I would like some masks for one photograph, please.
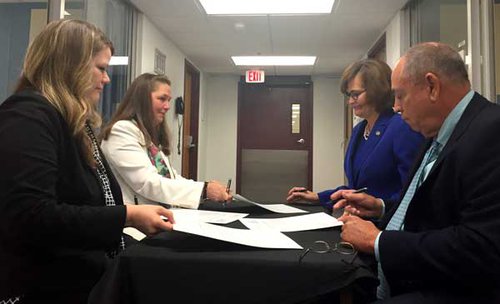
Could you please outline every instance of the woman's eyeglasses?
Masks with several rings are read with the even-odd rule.
[[[345,242],[340,242],[336,243],[332,246],[325,241],[315,241],[313,245],[305,249],[299,257],[299,261],[300,263],[309,252],[322,254],[325,253],[332,253],[334,252],[345,255],[354,255],[358,252],[351,243]],[[351,262],[351,264],[354,260],[355,256],[354,257]]]
[[[348,99],[351,98],[355,101],[357,101],[360,95],[367,91],[365,90],[354,90],[346,92],[344,94]]]

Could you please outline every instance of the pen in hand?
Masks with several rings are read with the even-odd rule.
[[[367,192],[368,188],[366,187],[364,187],[353,191],[352,193],[363,193]],[[332,204],[332,206],[336,203],[342,199],[342,197],[334,200],[330,200],[330,201]]]
[[[342,199],[344,198],[342,197],[334,200],[330,200],[328,204],[330,207],[331,205],[332,214],[334,217],[338,217],[342,215],[344,212],[342,207],[342,209],[338,209],[338,211],[333,209],[333,206]],[[367,187],[364,187],[353,191],[352,193],[365,193],[369,190],[368,189]],[[336,211],[338,212],[335,212]]]

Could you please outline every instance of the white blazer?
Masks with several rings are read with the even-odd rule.
[[[134,200],[141,204],[155,204],[159,202],[167,203],[174,206],[196,209],[199,207],[201,196],[203,190],[204,182],[199,182],[184,178],[178,174],[172,167],[167,156],[160,152],[167,166],[171,173],[172,178],[167,178],[157,173],[157,169],[151,162],[147,152],[144,136],[133,120],[122,120],[115,123],[112,128],[107,140],[103,140],[101,144],[101,148],[106,158],[122,189],[124,203],[129,204],[134,204]]]

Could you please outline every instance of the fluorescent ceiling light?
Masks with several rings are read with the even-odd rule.
[[[231,56],[232,59],[235,65],[240,66],[295,66],[314,65],[316,60],[316,56]]]
[[[199,0],[204,9],[207,14],[220,15],[265,15],[288,14],[330,14],[335,0]]]
[[[128,65],[128,56],[112,56],[110,61],[109,64],[110,66],[117,65]]]

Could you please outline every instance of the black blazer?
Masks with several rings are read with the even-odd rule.
[[[418,290],[439,290],[447,292],[479,293],[483,295],[488,295],[499,289],[500,282],[500,107],[489,102],[480,95],[476,93],[460,119],[448,142],[444,147],[427,178],[416,192],[407,210],[403,232],[397,231],[383,231],[379,241],[379,249],[382,268],[391,288],[392,295]],[[392,216],[396,208],[392,208],[385,218],[384,228]],[[417,164],[421,162],[425,149],[420,154]],[[410,176],[415,174],[415,167]]]
[[[46,296],[53,303],[85,303],[87,295],[102,274],[108,261],[105,253],[117,247],[125,221],[126,211],[122,201],[120,187],[105,163],[117,207],[107,207],[94,169],[87,165],[65,121],[59,113],[45,98],[33,91],[26,90],[8,98],[0,107],[0,299],[14,295],[25,294],[27,299],[42,301]]]

